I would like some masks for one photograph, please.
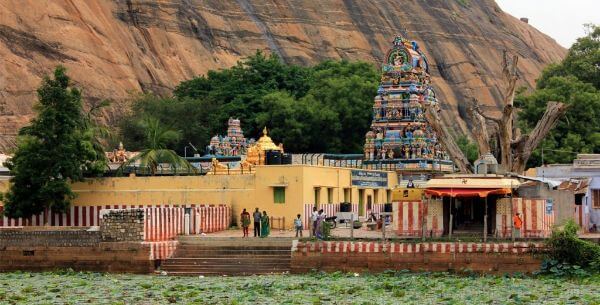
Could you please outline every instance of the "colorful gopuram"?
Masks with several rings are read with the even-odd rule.
[[[212,137],[209,144],[206,149],[206,155],[223,156],[237,156],[246,154],[247,149],[253,140],[247,141],[243,134],[240,121],[239,119],[229,118],[228,123],[227,135],[223,137],[223,136],[216,135]]]
[[[431,172],[451,172],[453,168],[452,162],[437,140],[437,136],[427,122],[424,115],[425,107],[430,106],[437,110],[438,102],[431,84],[427,59],[415,41],[411,42],[397,36],[393,42],[393,46],[387,53],[383,64],[381,82],[374,101],[372,127],[366,134],[363,166],[372,169],[385,169],[396,170],[404,174]]]

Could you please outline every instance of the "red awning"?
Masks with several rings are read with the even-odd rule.
[[[447,197],[479,197],[484,198],[492,194],[510,194],[512,189],[498,188],[489,189],[485,188],[458,188],[454,189],[446,188],[440,188],[438,189],[426,189],[425,191],[426,195],[430,196]]]

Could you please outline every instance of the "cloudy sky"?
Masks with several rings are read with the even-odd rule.
[[[518,18],[523,17],[529,18],[529,23],[541,31],[555,39],[557,42],[567,48],[571,46],[577,38],[585,35],[583,23],[594,23],[600,26],[600,0],[496,0],[497,2],[504,11]]]

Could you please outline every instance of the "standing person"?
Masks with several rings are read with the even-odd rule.
[[[263,214],[260,221],[261,230],[260,233],[260,237],[263,238],[268,237],[268,236],[270,232],[270,225],[269,218],[266,211],[263,211]]]
[[[297,214],[297,218],[295,219],[294,220],[294,224],[296,232],[296,237],[302,237],[302,231],[303,227],[302,224],[301,215],[299,214]]]
[[[318,211],[316,224],[315,233],[315,234],[318,239],[322,239],[323,237],[323,222],[325,217],[323,213],[323,210],[322,209]]]
[[[513,223],[514,237],[516,238],[520,238],[520,233],[522,226],[522,220],[520,216],[520,213],[517,212],[513,218]]]
[[[243,231],[243,237],[248,237],[249,234],[248,234],[250,222],[251,222],[250,215],[244,207],[242,214],[241,212],[241,223]]]
[[[316,207],[313,207],[313,211],[311,215],[311,223],[309,227],[312,229],[311,236],[316,236],[317,225],[318,217],[319,216]]]
[[[254,237],[260,237],[261,229],[260,230],[261,218],[261,214],[258,208],[257,207],[253,213],[254,227]]]

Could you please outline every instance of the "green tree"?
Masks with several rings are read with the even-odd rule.
[[[119,123],[120,134],[126,147],[131,150],[141,150],[147,148],[146,140],[146,136],[143,125],[139,124],[144,118],[148,116],[156,118],[163,124],[181,132],[179,140],[169,144],[168,148],[175,149],[181,156],[184,152],[184,147],[190,143],[196,145],[198,149],[207,144],[212,136],[222,131],[222,123],[216,118],[220,115],[217,104],[208,99],[196,99],[187,97],[181,98],[162,98],[147,94],[141,96],[136,99],[132,106],[132,110],[128,116]]]
[[[470,163],[472,164],[476,161],[479,156],[478,146],[474,143],[469,141],[469,140],[466,136],[462,136],[457,139],[456,143],[467,158]]]
[[[296,98],[303,97],[308,89],[308,81],[310,77],[310,69],[293,65],[286,65],[275,55],[266,56],[258,50],[254,55],[249,57],[230,68],[217,71],[209,71],[206,76],[201,76],[181,83],[174,91],[175,98],[191,98],[201,100],[218,106],[218,110],[214,113],[218,122],[215,126],[215,131],[225,131],[228,117],[237,117],[243,122],[245,131],[251,135],[259,135],[263,127],[254,124],[255,115],[261,111],[262,98],[266,95],[276,91],[286,91]]]
[[[256,126],[265,126],[269,128],[271,136],[286,145],[286,151],[311,152],[318,152],[327,151],[330,147],[335,146],[339,147],[341,143],[336,135],[340,132],[341,126],[337,114],[308,96],[299,100],[295,99],[286,92],[279,91],[268,94],[262,99],[261,106],[261,111],[257,113],[255,118]]]
[[[27,126],[20,130],[14,155],[6,164],[12,175],[8,192],[3,195],[5,215],[15,218],[32,216],[50,208],[55,211],[65,211],[75,196],[71,189],[70,182],[82,181],[85,175],[97,175],[106,169],[106,159],[102,150],[94,144],[95,133],[90,130],[89,117],[83,114],[80,90],[70,87],[70,80],[63,67],[57,67],[53,78],[45,77],[38,93],[39,102],[34,106],[38,116]]]
[[[376,94],[379,83],[380,73],[373,65],[365,62],[351,62],[343,60],[341,61],[325,61],[313,67],[313,75],[307,97],[319,104],[323,111],[329,111],[336,114],[339,126],[333,126],[329,128],[322,126],[324,128],[337,130],[337,132],[329,135],[329,145],[319,152],[341,152],[358,153],[362,152],[365,139],[365,134],[369,129],[372,118],[373,99]]]
[[[546,107],[547,101],[558,101],[565,102],[569,107],[565,115],[534,152],[529,161],[528,166],[537,166],[542,164],[542,146],[544,150],[544,163],[571,163],[578,153],[600,153],[600,98],[600,28],[595,26],[589,26],[589,35],[579,38],[569,51],[566,58],[559,64],[551,65],[545,69],[537,83],[536,90],[529,95],[521,94],[516,98],[516,104],[521,109],[519,113],[519,125],[526,130],[531,130],[542,115]]]
[[[182,158],[174,151],[166,147],[178,141],[181,137],[181,132],[165,128],[157,118],[147,116],[138,122],[140,128],[143,132],[144,136],[144,144],[146,148],[140,151],[139,154],[130,159],[121,166],[118,171],[119,174],[133,170],[135,173],[145,175],[156,175],[161,171],[164,165],[168,165],[168,173],[181,173],[185,174],[196,173],[196,169],[186,160]]]
[[[578,39],[569,50],[567,55],[561,63],[557,64],[552,64],[547,67],[538,82],[539,87],[547,87],[546,83],[551,77],[558,76],[574,76],[581,81],[590,84],[599,90],[600,86],[600,27],[592,24],[586,24],[586,29],[587,35]]]
[[[288,152],[361,152],[364,142],[364,136],[371,122],[372,105],[379,79],[379,73],[372,64],[361,62],[329,61],[310,67],[283,64],[278,57],[258,52],[230,68],[217,71],[210,71],[205,75],[183,82],[174,90],[174,98],[163,99],[146,95],[138,99],[134,104],[132,114],[120,124],[126,146],[136,149],[142,146],[144,136],[136,122],[145,115],[151,115],[168,125],[183,131],[182,138],[174,147],[180,152],[189,141],[200,147],[207,145],[211,136],[225,133],[228,117],[240,118],[247,137],[258,137],[263,127],[267,126],[273,139],[284,143]]]

